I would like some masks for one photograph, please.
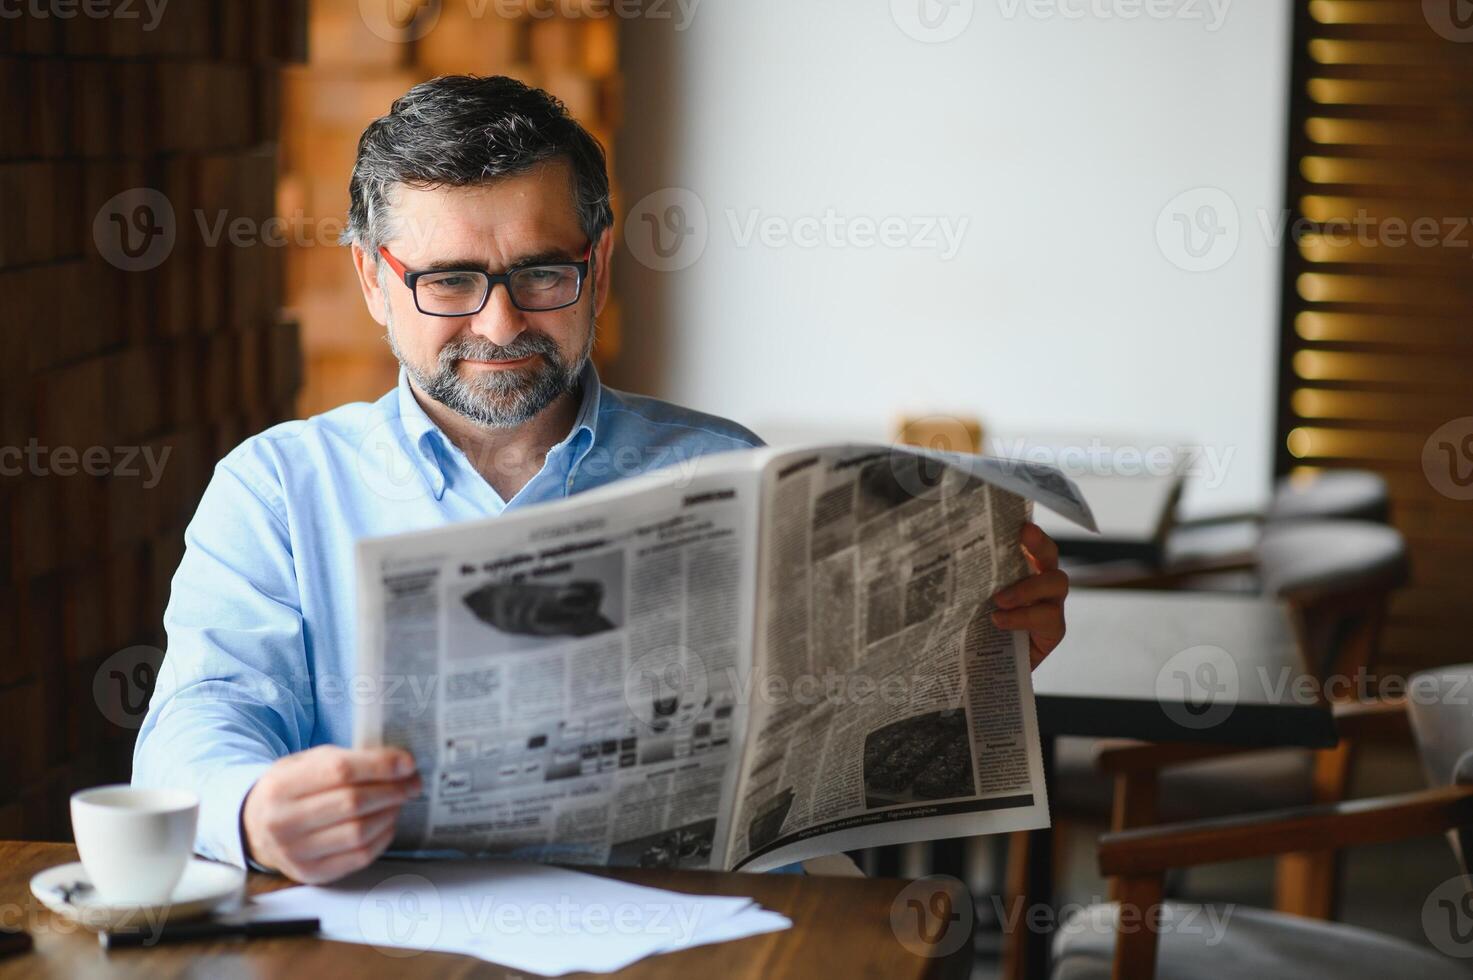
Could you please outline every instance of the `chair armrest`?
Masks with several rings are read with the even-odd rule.
[[[1122,740],[1103,740],[1095,746],[1094,759],[1097,769],[1112,775],[1157,771],[1177,765],[1265,750],[1263,746],[1250,746],[1222,744],[1174,742],[1149,742]]]
[[[1264,513],[1257,511],[1244,511],[1242,512],[1217,514],[1209,516],[1174,520],[1172,526],[1176,530],[1188,530],[1212,527],[1226,524],[1247,523],[1253,523],[1262,526],[1265,522]]]
[[[1102,740],[1095,748],[1094,758],[1097,768],[1111,775],[1156,771],[1178,765],[1247,753],[1267,751],[1273,747],[1169,742],[1158,743],[1121,739]],[[1332,706],[1336,729],[1342,742],[1388,738],[1410,738],[1411,731],[1404,697],[1377,700],[1334,702]]]
[[[1174,563],[1169,568],[1146,569],[1135,563],[1102,563],[1096,566],[1082,565],[1069,570],[1071,584],[1079,587],[1096,588],[1173,589],[1190,583],[1197,576],[1219,573],[1254,570],[1257,566],[1253,554],[1245,553],[1216,559]]]
[[[1100,870],[1105,876],[1158,874],[1170,869],[1305,851],[1325,850],[1434,835],[1456,827],[1473,824],[1473,786],[1452,786],[1414,793],[1316,806],[1292,808],[1243,816],[1170,824],[1106,834],[1100,838],[1098,856]]]
[[[1407,714],[1405,698],[1391,698],[1336,702],[1332,705],[1336,728],[1342,739],[1352,741],[1390,738],[1403,739],[1411,737],[1410,721]]]

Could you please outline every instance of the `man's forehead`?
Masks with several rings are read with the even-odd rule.
[[[403,185],[396,187],[391,199],[394,218],[391,229],[393,241],[414,254],[475,249],[488,251],[490,256],[529,248],[542,249],[552,246],[576,247],[583,235],[574,203],[570,168],[563,161],[550,161],[522,174],[497,178],[482,184],[458,187],[417,188]]]

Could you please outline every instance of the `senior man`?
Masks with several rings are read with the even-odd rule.
[[[613,219],[603,150],[554,97],[508,78],[453,76],[418,84],[366,129],[358,144],[346,234],[367,306],[401,365],[397,386],[375,402],[348,404],[313,418],[280,424],[245,441],[220,461],[191,523],[165,615],[169,649],[135,750],[134,783],[190,787],[202,798],[196,847],[206,856],[283,873],[304,883],[328,882],[365,866],[386,850],[400,806],[422,788],[413,759],[402,749],[351,750],[352,699],[342,695],[354,671],[354,540],[501,514],[697,456],[761,445],[758,437],[734,422],[602,386],[590,359],[597,317],[608,298]],[[1035,574],[999,595],[998,626],[1029,631],[1035,666],[1062,639],[1066,584],[1053,543],[1032,524],[1022,538]]]

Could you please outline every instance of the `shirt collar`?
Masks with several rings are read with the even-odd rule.
[[[574,458],[571,464],[576,465],[590,450],[597,436],[602,392],[601,381],[591,359],[586,361],[579,378],[580,408],[566,441],[573,447]],[[582,438],[583,432],[588,437]]]
[[[446,466],[447,454],[457,450],[446,435],[428,415],[415,397],[406,369],[400,366],[396,396],[398,413],[404,434],[406,454],[416,463],[429,488],[437,500],[442,498],[447,484]],[[597,436],[602,390],[601,381],[591,359],[585,363],[579,377],[579,409],[568,435],[549,451],[549,461],[560,455],[568,455],[567,467],[570,474],[592,447]]]

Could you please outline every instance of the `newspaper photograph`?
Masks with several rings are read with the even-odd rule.
[[[358,677],[379,694],[357,706],[355,745],[399,745],[415,755],[425,789],[402,809],[392,847],[396,851],[475,854],[574,864],[762,870],[844,849],[1044,827],[1048,821],[1025,635],[998,631],[990,621],[990,595],[1028,573],[1018,537],[1034,498],[1089,527],[1089,509],[1067,477],[1044,467],[871,445],[725,453],[513,515],[358,543]]]

